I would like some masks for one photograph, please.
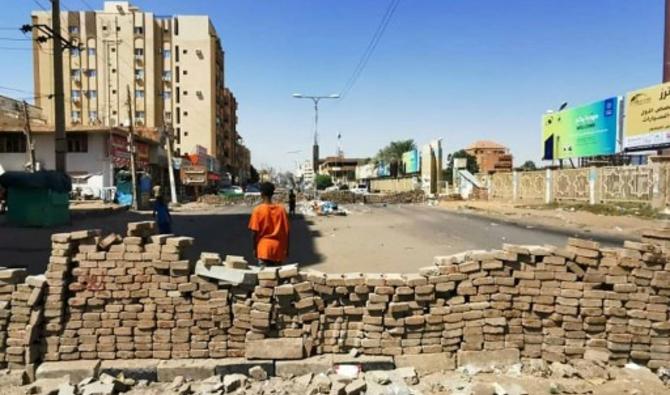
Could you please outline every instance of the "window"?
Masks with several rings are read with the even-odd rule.
[[[87,97],[90,99],[96,99],[97,97],[97,90],[89,90],[87,93]]]
[[[76,110],[71,112],[71,117],[73,122],[80,122],[81,118],[81,111]]]
[[[112,47],[111,50],[112,53],[116,52],[116,48]]]
[[[90,77],[96,77],[97,73],[95,69],[88,69],[86,72],[87,76]]]
[[[116,68],[112,68],[112,73],[116,73]]]
[[[98,121],[98,115],[97,111],[89,111],[89,119],[91,122],[95,122]]]
[[[135,26],[137,27],[134,27],[134,34],[143,34],[144,30],[143,32],[143,27],[139,26]]]
[[[176,82],[179,83],[180,81],[180,70],[179,66],[176,66],[175,71],[176,69]]]
[[[170,112],[165,112],[165,120],[170,121],[172,120],[172,113]]]
[[[179,46],[175,46],[176,60],[175,58],[176,62],[179,62]]]
[[[72,70],[71,71],[71,75],[72,79],[76,81],[80,80],[81,75],[81,71],[78,69],[74,69]]]
[[[96,54],[96,49],[94,48],[88,48],[88,50],[87,51],[89,56],[95,56]]]
[[[187,70],[183,70],[183,75],[187,75],[188,73],[188,71]]]
[[[88,137],[87,133],[69,133],[66,135],[67,145],[67,149],[69,153],[84,153],[88,152]]]
[[[165,81],[170,81],[171,79],[171,71],[167,70],[166,70],[162,72],[162,79]]]
[[[171,58],[171,50],[169,49],[164,49],[163,52],[163,57],[164,59],[168,59]]]
[[[144,120],[145,112],[143,111],[136,111],[135,114],[135,118],[138,120]]]
[[[23,133],[17,132],[10,133],[0,133],[0,153],[22,153],[26,152],[26,139]]]
[[[103,31],[107,31],[107,26],[105,25],[103,25],[102,28]]]
[[[145,97],[145,93],[144,90],[136,90],[135,93],[135,97],[138,98],[143,98]]]
[[[121,31],[121,27],[120,26],[116,26],[116,31],[118,31],[116,32]]]
[[[184,92],[183,90],[183,94],[185,97],[188,93],[189,92],[185,90]]]
[[[183,52],[183,54],[187,54],[188,50],[186,49],[184,49]]]
[[[163,95],[163,99],[167,100],[171,99],[172,95],[172,92],[170,91],[164,91],[162,97]]]
[[[188,131],[184,131],[184,136],[187,137],[188,135]]]
[[[144,49],[142,48],[135,48],[134,50],[134,54],[137,56],[142,56],[144,53]]]
[[[135,75],[136,79],[143,79],[144,77],[144,70],[142,69],[135,69]]]
[[[68,27],[68,32],[71,34],[78,34],[79,32],[79,27],[73,25]]]
[[[188,111],[184,111],[183,114],[184,116],[188,116]]]
[[[72,99],[79,99],[81,96],[81,91],[79,90],[73,90],[72,89],[71,94]]]
[[[73,48],[72,47],[71,52],[72,57],[79,57],[80,55],[80,50],[77,48]]]

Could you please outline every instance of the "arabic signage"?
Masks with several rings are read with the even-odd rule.
[[[117,168],[124,168],[122,167],[130,168],[130,159],[129,144],[126,136],[111,134],[109,153],[114,167]],[[135,140],[135,147],[136,153],[135,160],[137,168],[146,168],[149,164],[149,144]]]
[[[207,170],[205,166],[199,165],[182,165],[180,171],[180,178],[183,185],[188,185],[203,186],[207,185]]]
[[[375,169],[376,176],[379,177],[390,177],[391,175],[391,165],[390,163],[386,163],[382,161],[382,162],[379,163]]]
[[[419,153],[417,149],[416,149],[403,153],[402,158],[403,168],[405,174],[410,174],[419,172],[420,168]]]
[[[670,82],[630,92],[626,96],[626,113],[624,125],[623,144],[624,150],[635,150],[652,149],[661,147],[670,146]]]
[[[607,99],[579,107],[568,109],[559,112],[544,115],[542,119],[543,151],[543,159],[547,160],[586,157],[601,155],[609,155],[617,152],[617,139],[619,128],[619,97],[612,97]]]
[[[369,164],[361,165],[356,166],[355,171],[356,179],[358,180],[375,178],[376,176],[375,165],[372,163]]]

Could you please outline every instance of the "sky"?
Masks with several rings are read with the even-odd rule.
[[[526,160],[541,161],[541,115],[567,101],[570,108],[662,82],[664,0],[560,0],[401,0],[384,34],[356,84],[344,99],[323,101],[320,106],[319,135],[322,156],[336,154],[338,132],[342,137],[342,147],[347,157],[370,157],[390,141],[411,138],[419,145],[441,137],[445,154],[456,151],[479,139],[491,139],[509,147],[518,165]],[[310,101],[291,98],[292,93],[326,95],[340,92],[362,56],[391,0],[136,0],[131,3],[158,15],[208,14],[223,42],[225,54],[225,83],[238,98],[238,130],[250,150],[255,167],[271,166],[283,170],[292,170],[297,160],[309,159],[313,137],[313,107]],[[0,93],[20,98],[30,94],[3,88],[33,91],[31,51],[6,49],[28,47],[30,42],[7,40],[24,36],[10,29],[29,22],[29,13],[41,4],[49,8],[49,0],[5,0],[0,19]],[[66,10],[102,8],[102,0],[60,0]]]

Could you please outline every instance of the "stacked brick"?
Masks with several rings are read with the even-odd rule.
[[[11,312],[12,298],[13,293],[17,290],[17,286],[25,281],[26,275],[25,269],[14,269],[0,268],[0,366],[6,367],[10,359],[15,358],[8,358],[7,351],[7,338]]]
[[[670,265],[667,261],[670,232],[661,230],[645,233],[643,242],[627,242],[620,248],[603,248],[596,242],[570,238],[567,247],[504,245],[501,250],[468,252],[437,258],[433,265],[411,274],[322,273],[314,270],[299,271],[296,264],[259,270],[257,283],[234,285],[194,274],[194,267],[183,255],[194,239],[169,235],[156,235],[153,222],[130,223],[125,238],[112,234],[102,237],[98,230],[53,235],[50,263],[45,276],[25,278],[25,271],[0,270],[0,356],[12,366],[28,366],[39,360],[155,358],[159,359],[243,357],[248,343],[271,338],[300,338],[308,354],[356,352],[371,355],[454,353],[465,351],[518,349],[522,356],[560,362],[578,358],[595,359],[619,365],[632,361],[654,368],[670,367],[670,322],[668,312],[670,293]],[[217,254],[202,253],[198,265],[226,265]]]

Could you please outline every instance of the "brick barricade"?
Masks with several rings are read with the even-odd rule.
[[[277,338],[302,341],[302,355],[349,352],[353,348],[366,355],[394,355],[486,350],[518,349],[521,356],[561,362],[578,358],[605,361],[618,366],[633,361],[653,368],[670,367],[670,322],[667,315],[670,290],[670,266],[667,262],[670,229],[645,232],[642,242],[626,242],[622,248],[603,248],[596,242],[570,238],[567,247],[504,245],[500,251],[475,251],[435,258],[434,264],[411,274],[324,273],[291,265],[259,271],[255,284],[230,285],[194,274],[194,263],[182,258],[193,238],[156,234],[153,222],[130,223],[126,237],[90,230],[52,235],[52,255],[45,275],[27,277],[21,269],[0,269],[0,359],[11,368],[30,368],[40,361],[153,358],[157,359],[242,357],[258,341]],[[203,253],[199,263],[210,266],[223,264],[217,254]]]

